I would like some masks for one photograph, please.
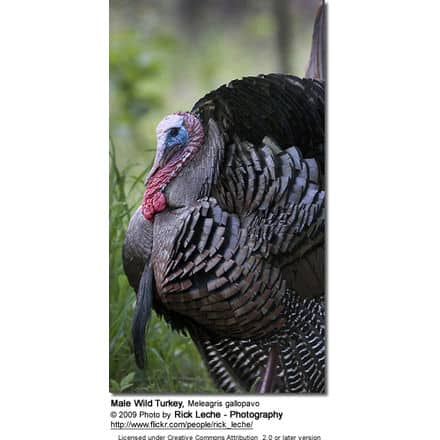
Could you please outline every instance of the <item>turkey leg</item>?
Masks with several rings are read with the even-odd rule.
[[[262,378],[260,384],[258,385],[257,392],[260,393],[269,393],[273,392],[274,383],[276,378],[276,373],[277,361],[279,353],[279,348],[278,344],[271,346],[268,357],[266,368],[262,372]]]

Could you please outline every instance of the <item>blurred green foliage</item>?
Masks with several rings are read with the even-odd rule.
[[[212,23],[196,30],[183,29],[176,16],[158,15],[160,11],[146,8],[145,16],[141,15],[133,21],[128,21],[117,12],[111,13],[110,58],[110,120],[111,134],[115,142],[121,165],[134,165],[134,171],[140,171],[150,161],[155,145],[155,126],[165,115],[177,111],[190,110],[196,101],[211,90],[233,79],[245,76],[276,71],[278,62],[274,39],[276,25],[269,9],[258,9],[243,17],[239,24],[218,23],[211,17]],[[305,69],[311,33],[297,17],[293,17],[296,31],[291,59],[294,72],[303,73]]]
[[[110,49],[110,118],[111,134],[116,139],[116,144],[124,147],[121,155],[123,164],[129,163],[140,166],[138,159],[145,159],[144,165],[151,158],[155,134],[153,122],[155,115],[162,114],[164,106],[164,97],[163,93],[170,81],[168,71],[169,59],[176,50],[177,45],[174,39],[165,35],[157,35],[148,37],[131,29],[112,34]]]

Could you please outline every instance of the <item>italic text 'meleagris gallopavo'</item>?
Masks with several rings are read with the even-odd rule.
[[[169,322],[174,329],[187,331],[195,342],[215,383],[224,391],[297,392],[323,392],[325,388],[324,217],[324,123],[325,115],[322,53],[323,15],[321,10],[315,24],[314,40],[307,78],[277,74],[263,75],[236,80],[210,93],[196,103],[191,112],[179,112],[164,118],[157,128],[157,151],[153,166],[147,177],[143,202],[130,221],[123,252],[125,270],[131,284],[137,292],[137,302],[133,322],[133,337],[137,364],[142,367],[144,363],[144,330],[152,307]]]

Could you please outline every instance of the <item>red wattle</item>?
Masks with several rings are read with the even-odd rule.
[[[147,196],[147,192],[146,191],[142,205],[142,212],[145,218],[153,222],[154,217],[155,213],[161,212],[167,207],[167,203],[165,195],[161,192],[154,193],[151,197]]]
[[[157,169],[155,173],[150,176],[143,199],[142,206],[142,212],[145,218],[153,223],[154,216],[155,214],[164,210],[167,206],[166,198],[160,188],[170,180],[169,173],[169,169],[166,167]]]

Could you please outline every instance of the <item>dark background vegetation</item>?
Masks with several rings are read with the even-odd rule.
[[[173,332],[154,315],[149,326],[147,338],[147,366],[144,372],[135,367],[130,334],[131,319],[135,302],[135,294],[129,286],[122,269],[121,250],[125,232],[130,216],[140,203],[143,191],[143,180],[154,156],[156,124],[166,115],[175,111],[190,110],[194,102],[211,90],[233,79],[261,73],[284,72],[304,76],[310,48],[314,17],[320,0],[112,0],[110,4],[110,134],[111,138],[110,203],[110,391],[118,392],[216,392],[194,346],[189,338]]]

